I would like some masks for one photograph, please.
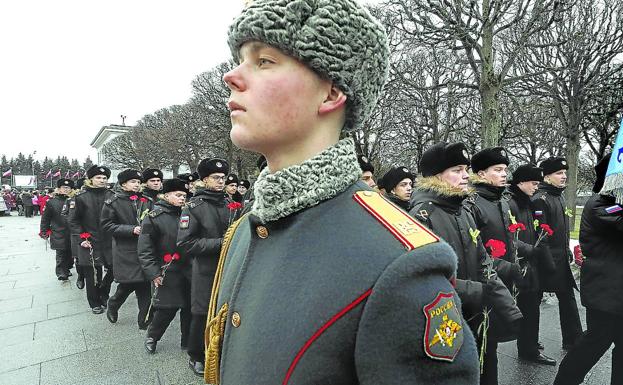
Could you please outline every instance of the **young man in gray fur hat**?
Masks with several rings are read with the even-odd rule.
[[[460,301],[451,284],[456,268],[456,257],[448,245],[359,180],[362,173],[351,138],[339,140],[342,133],[360,127],[374,106],[386,79],[389,53],[384,28],[354,0],[259,0],[244,10],[230,28],[228,42],[238,65],[223,77],[230,89],[231,139],[241,148],[262,153],[268,162],[256,181],[253,209],[230,229],[224,239],[209,310],[205,380],[212,384],[394,384],[399,383],[478,384],[478,358],[474,339],[460,313]]]

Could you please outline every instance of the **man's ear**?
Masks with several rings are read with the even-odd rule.
[[[325,114],[330,113],[339,109],[346,105],[347,96],[338,88],[334,85],[332,85],[325,99],[319,107],[318,113],[322,115]]]

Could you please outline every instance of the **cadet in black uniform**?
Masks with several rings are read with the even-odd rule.
[[[195,182],[196,192],[194,196],[184,208],[180,217],[177,241],[178,248],[187,256],[192,258],[191,310],[192,314],[188,343],[189,365],[195,374],[203,376],[204,364],[204,333],[206,325],[206,319],[211,290],[216,270],[223,236],[230,222],[234,219],[226,206],[225,179],[229,169],[228,163],[221,159],[204,159],[199,164],[197,170],[199,174],[200,180]]]
[[[587,330],[562,360],[554,384],[559,385],[576,385],[582,383],[586,375],[614,342],[611,366],[611,385],[623,385],[623,327],[623,295],[623,260],[622,256],[623,244],[623,207],[609,190],[602,189],[610,157],[610,153],[595,166],[597,179],[593,188],[594,195],[589,199],[583,209],[579,237],[582,252],[585,258],[581,268],[581,300],[586,309]]]
[[[449,280],[456,272],[456,257],[449,246],[359,179],[361,174],[352,138],[339,139],[341,134],[360,127],[369,115],[384,84],[389,63],[388,40],[381,24],[354,0],[284,2],[280,0],[253,1],[230,26],[229,44],[237,66],[223,77],[231,91],[228,106],[231,110],[232,140],[240,148],[265,154],[268,163],[254,184],[255,198],[252,210],[226,235],[209,310],[209,331],[205,378],[208,384],[395,384],[399,383],[472,384],[477,383],[478,362],[474,338],[460,314],[460,301]]]
[[[187,349],[188,343],[188,336],[191,317],[190,312],[191,268],[190,260],[177,246],[178,225],[182,208],[188,192],[185,182],[179,179],[170,179],[164,181],[162,190],[163,198],[156,203],[153,210],[143,221],[141,233],[138,242],[138,254],[144,273],[153,284],[157,291],[153,301],[154,314],[153,319],[148,328],[145,348],[150,353],[155,353],[157,344],[176,314],[180,309],[181,349]],[[164,272],[163,268],[170,260],[170,264]]]
[[[227,176],[225,183],[225,191],[229,200],[233,202],[243,203],[243,199],[242,195],[238,192],[238,188],[239,180],[236,174],[231,174]]]
[[[400,166],[391,168],[382,178],[387,198],[403,210],[409,213],[413,183],[415,180],[415,175],[409,171],[406,167]]]
[[[377,186],[376,182],[374,178],[374,171],[375,171],[374,167],[367,157],[362,155],[358,155],[358,161],[363,173],[361,178],[370,188],[374,188]]]
[[[539,167],[529,164],[519,165],[512,175],[512,180],[508,188],[511,198],[508,202],[512,215],[517,223],[525,226],[525,230],[519,231],[517,245],[523,277],[518,289],[517,303],[524,317],[521,326],[517,341],[518,356],[524,360],[547,365],[556,365],[556,361],[539,351],[543,349],[538,340],[539,336],[540,306],[543,294],[539,282],[539,276],[546,274],[541,272],[553,273],[553,261],[546,241],[542,241],[536,248],[534,246],[538,238],[539,231],[534,226],[533,208],[531,198],[538,189],[539,184],[543,179],[543,171]]]
[[[107,302],[113,277],[112,262],[112,242],[110,236],[101,228],[100,217],[105,200],[115,195],[107,187],[107,181],[111,170],[104,166],[94,165],[86,171],[87,178],[84,183],[83,190],[75,196],[74,200],[70,202],[68,219],[73,237],[79,239],[78,263],[82,266],[86,282],[87,294],[87,299],[94,314],[101,314]],[[106,267],[106,275],[102,277],[102,266]],[[95,265],[95,277],[93,267]]]
[[[40,231],[40,236],[50,239],[50,245],[52,249],[56,251],[56,273],[58,280],[67,281],[70,274],[70,270],[73,266],[73,260],[71,248],[71,232],[68,225],[66,216],[62,215],[63,208],[68,197],[74,186],[74,181],[62,178],[57,181],[57,190],[55,196],[47,202],[46,208],[41,216]],[[48,235],[48,231],[52,232]]]
[[[441,142],[432,146],[423,153],[420,165],[422,177],[417,180],[412,201],[413,207],[410,213],[451,245],[458,257],[456,289],[463,303],[462,311],[473,333],[478,336],[479,344],[483,342],[483,335],[478,335],[478,329],[483,319],[482,315],[486,308],[492,310],[487,337],[486,350],[480,384],[497,384],[497,345],[499,340],[508,340],[514,333],[505,333],[518,329],[521,318],[521,312],[514,304],[512,296],[506,287],[498,278],[493,268],[493,262],[484,247],[472,214],[464,207],[463,201],[469,197],[468,178],[469,156],[463,143],[449,143]]]
[[[142,195],[148,198],[153,202],[155,202],[158,200],[157,196],[160,192],[162,188],[163,173],[161,170],[153,168],[148,168],[143,171],[142,175],[142,179],[143,183]]]
[[[71,250],[77,274],[76,285],[77,288],[82,290],[85,286],[85,278],[83,268],[78,262],[78,254],[80,246],[81,240],[79,236],[77,235],[70,234],[71,242]],[[81,191],[83,185],[86,178],[83,177],[78,179],[75,183],[75,190],[73,190],[65,201],[65,203],[62,209],[62,215],[68,218],[69,214],[69,207],[76,204],[74,198],[77,193]]]
[[[566,206],[563,194],[566,186],[566,171],[568,167],[566,159],[558,157],[552,157],[541,162],[539,166],[543,169],[544,179],[533,199],[534,207],[534,217],[542,224],[548,224],[553,231],[552,237],[548,237],[547,241],[555,266],[555,271],[549,274],[545,273],[540,276],[541,289],[545,292],[554,292],[558,299],[563,349],[570,349],[582,334],[582,327],[574,292],[577,286],[570,268],[570,262],[572,258],[570,249],[569,220],[570,211]]]
[[[142,175],[139,170],[127,169],[119,173],[117,177],[120,188],[113,197],[107,199],[101,213],[101,219],[102,229],[112,236],[112,247],[114,275],[115,280],[118,284],[114,295],[109,298],[106,316],[111,323],[117,323],[119,309],[131,293],[135,293],[138,304],[138,314],[137,319],[139,329],[145,330],[149,322],[146,318],[150,302],[150,283],[143,272],[142,267],[138,259],[137,244],[141,229],[140,225],[145,216],[151,211],[153,204],[151,200],[142,196],[140,189]]]

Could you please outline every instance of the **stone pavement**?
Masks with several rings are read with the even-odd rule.
[[[74,269],[70,282],[64,283],[57,280],[54,272],[55,260],[55,251],[45,249],[45,242],[37,236],[40,217],[28,218],[15,216],[0,218],[0,385],[83,385],[98,384],[133,385],[152,384],[180,385],[203,384],[202,379],[194,375],[187,366],[187,354],[180,350],[179,316],[174,320],[158,345],[157,353],[153,356],[146,353],[143,347],[146,332],[138,330],[136,322],[137,306],[135,297],[131,296],[119,311],[119,318],[116,324],[109,323],[104,314],[92,314],[87,302],[85,291],[77,289],[75,285],[76,274]]]
[[[54,251],[45,249],[45,242],[37,237],[40,217],[27,218],[15,216],[0,218],[0,385],[78,385],[103,384],[128,385],[157,384],[178,385],[203,384],[202,380],[192,374],[187,365],[187,356],[179,347],[179,317],[173,322],[158,345],[156,355],[148,355],[142,347],[146,332],[138,330],[136,323],[137,310],[135,297],[131,296],[120,310],[118,323],[110,325],[104,314],[94,316],[87,304],[84,290],[78,290],[75,285],[75,270],[70,282],[64,283],[57,281],[54,272]],[[557,368],[526,363],[517,359],[515,342],[501,344],[499,351],[499,385],[524,384],[544,385],[552,383]],[[541,340],[545,346],[545,353],[559,361],[562,357],[560,329],[555,296],[542,305]],[[609,351],[586,378],[585,384],[600,385],[609,383],[611,356]],[[584,309],[580,307],[584,326]]]

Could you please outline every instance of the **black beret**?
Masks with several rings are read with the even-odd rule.
[[[484,170],[494,165],[502,164],[509,165],[509,161],[506,150],[502,147],[494,147],[490,148],[487,148],[480,151],[473,155],[471,161],[471,166],[474,173],[476,173],[479,171]]]
[[[420,171],[424,177],[436,175],[451,167],[462,165],[470,166],[470,162],[469,155],[465,146],[462,142],[454,143],[439,142],[428,148],[423,154],[420,163]]]
[[[83,178],[79,178],[76,182],[76,189],[81,189],[84,184],[84,182],[86,178],[82,177]]]
[[[213,158],[211,159],[203,159],[197,167],[198,176],[202,179],[214,173],[218,173],[229,174],[229,166],[228,162],[222,159]]]
[[[161,170],[152,168],[146,168],[142,173],[142,181],[145,182],[153,178],[159,178],[162,182],[163,178],[163,173]]]
[[[606,174],[611,156],[611,152],[602,158],[595,166],[594,168],[596,176],[596,180],[593,187],[593,193],[599,193],[603,186],[605,179]]]
[[[551,157],[538,164],[543,170],[544,175],[548,175],[556,172],[562,170],[568,170],[568,165],[566,159],[562,157]]]
[[[89,179],[93,178],[95,176],[99,175],[103,175],[109,178],[111,174],[111,170],[108,167],[104,166],[93,165],[87,170],[86,174]]]
[[[543,170],[539,167],[533,164],[523,164],[518,167],[512,174],[512,179],[511,184],[515,185],[521,182],[534,181],[543,181]]]
[[[264,155],[260,155],[257,160],[256,163],[257,168],[261,171],[267,166],[267,161]]]
[[[188,188],[186,187],[187,183],[186,181],[178,178],[173,178],[175,179],[167,179],[163,181],[163,186],[162,193],[164,194],[175,191],[182,191],[188,194],[189,192]]]
[[[245,188],[249,189],[251,184],[250,185],[250,181],[243,179],[241,179],[239,183],[240,185],[245,187]]]
[[[365,172],[370,171],[368,172],[374,173],[374,169],[375,170],[373,166],[367,157],[362,155],[357,156],[360,167],[363,172]]]
[[[58,188],[65,186],[69,187],[72,189],[74,189],[75,185],[73,180],[61,178],[57,182],[57,187],[60,187]]]
[[[127,169],[120,172],[117,177],[117,181],[120,185],[128,181],[133,179],[137,179],[142,182],[142,174],[140,171],[133,169]]]
[[[228,185],[233,183],[238,184],[239,182],[239,180],[236,174],[232,174],[228,175],[225,181],[225,184]]]
[[[416,176],[405,167],[400,166],[392,168],[382,177],[384,189],[388,192],[395,188],[403,179],[408,178],[414,181]]]

